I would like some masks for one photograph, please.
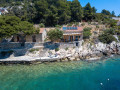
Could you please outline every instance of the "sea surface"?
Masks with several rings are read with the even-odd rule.
[[[57,63],[48,63],[36,65],[14,65],[4,66],[0,66],[0,90],[120,90],[120,57],[115,57],[113,58],[112,58],[104,60],[92,62],[82,61],[67,62]]]

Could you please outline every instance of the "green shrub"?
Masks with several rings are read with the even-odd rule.
[[[83,33],[83,39],[89,39],[89,38],[91,35],[91,28],[84,28]]]
[[[61,28],[61,26],[59,25],[54,26],[57,28]]]
[[[75,46],[72,48],[75,49]]]
[[[96,28],[99,28],[99,25],[96,25]]]
[[[41,27],[39,28],[44,28],[46,26],[42,23],[38,25]]]
[[[30,49],[29,52],[30,52],[33,53],[31,52],[39,51],[39,49]]]
[[[113,35],[109,34],[101,34],[103,35],[99,35],[98,39],[102,42],[108,44],[109,44],[114,41],[118,41],[116,39]]]
[[[66,26],[72,26],[73,24],[74,23],[70,23]]]
[[[52,54],[52,52],[50,51],[47,52],[50,54]]]
[[[58,29],[53,29],[48,32],[47,33],[48,39],[52,41],[52,42],[57,41],[58,41],[58,40],[63,38],[63,31],[62,31]]]
[[[79,22],[75,22],[75,26],[78,26],[79,24]]]
[[[88,22],[89,26],[91,23],[92,22]]]
[[[85,26],[85,23],[80,24],[83,26]]]
[[[55,48],[56,53],[58,50],[59,52],[59,48]]]
[[[105,34],[109,34],[114,35],[115,33],[115,29],[113,28],[109,28],[111,29],[106,29],[104,32]]]
[[[68,48],[68,47],[66,47],[65,49],[67,52]]]

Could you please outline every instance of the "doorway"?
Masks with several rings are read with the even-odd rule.
[[[70,36],[70,40],[72,43],[73,39],[73,36]]]
[[[32,36],[32,41],[35,42],[36,42],[36,36],[34,36],[36,35]]]
[[[20,39],[18,35],[17,38],[17,42],[20,42]]]

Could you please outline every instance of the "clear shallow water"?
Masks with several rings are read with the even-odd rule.
[[[54,63],[35,65],[28,66],[26,65],[20,65],[4,66],[0,66],[0,90],[120,90],[120,58],[118,57],[119,58],[115,57],[117,58],[100,61],[92,62],[82,62],[84,61],[76,62],[70,62],[58,63]]]

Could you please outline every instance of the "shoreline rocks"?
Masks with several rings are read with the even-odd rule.
[[[87,61],[92,61],[99,60],[103,57],[105,57],[113,55],[113,54],[120,55],[120,43],[114,42],[113,42],[110,44],[104,44],[100,42],[98,44],[90,45],[90,43],[89,43],[85,45],[80,46],[80,47],[75,49],[71,49],[68,51],[63,50],[63,49],[60,51],[58,52],[62,54],[58,56],[60,57],[36,57],[24,56],[19,58],[15,58],[15,60],[12,60],[12,58],[8,59],[3,59],[1,60],[0,58],[0,64],[9,64],[7,63],[14,64],[31,64],[36,63],[38,64],[46,62],[61,62],[76,61],[82,60]],[[53,50],[52,53],[55,53]]]

